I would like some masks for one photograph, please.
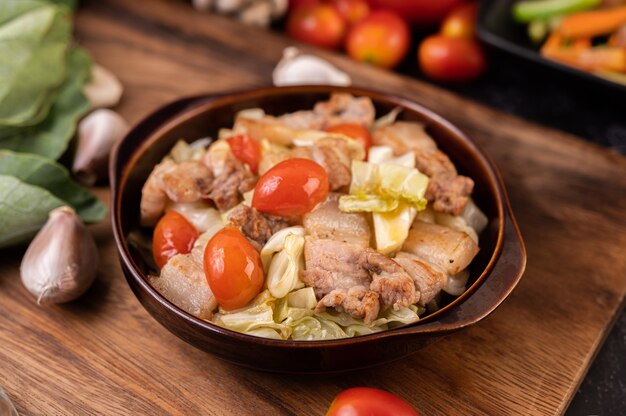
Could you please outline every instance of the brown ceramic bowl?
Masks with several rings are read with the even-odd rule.
[[[421,105],[403,98],[365,89],[322,86],[299,86],[282,88],[265,88],[225,94],[199,96],[183,99],[162,107],[137,125],[115,149],[111,160],[110,171],[113,200],[113,228],[123,270],[134,293],[150,314],[171,332],[191,344],[230,362],[262,370],[295,373],[323,373],[338,372],[371,366],[403,357],[445,335],[477,323],[491,313],[514,289],[524,270],[526,258],[523,242],[509,205],[502,180],[492,161],[478,144],[446,120]],[[413,324],[369,335],[346,339],[326,341],[283,341],[259,338],[231,331],[194,317],[172,304],[151,287],[146,278],[150,261],[127,242],[129,231],[138,227],[141,188],[152,169],[180,138],[191,141],[208,136],[215,137],[219,128],[232,125],[234,114],[244,108],[259,107],[274,115],[309,108],[316,102],[327,97],[332,91],[343,91],[359,96],[370,96],[377,108],[377,114],[383,114],[396,107],[404,108],[399,118],[423,122],[442,150],[448,154],[461,173],[473,178],[476,184],[474,199],[489,218],[489,225],[481,236],[481,250],[471,266],[470,286],[462,296],[452,300],[438,311]]]

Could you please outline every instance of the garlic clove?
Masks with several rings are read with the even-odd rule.
[[[30,293],[37,298],[37,303],[41,305],[54,304],[68,302],[81,296],[92,284],[96,275],[98,260],[98,252],[93,237],[74,211],[68,207],[60,207],[51,211],[47,222],[35,237],[29,246],[22,260],[20,271],[23,284]]]
[[[108,109],[99,109],[91,113],[82,120],[80,122],[78,126],[78,144],[72,167],[72,171],[78,181],[85,185],[90,186],[94,185],[98,179],[106,177],[107,173],[108,161],[111,149],[115,143],[125,136],[129,129],[127,122],[117,113]]]
[[[91,79],[85,86],[83,90],[90,103],[93,108],[98,108],[111,107],[119,103],[123,92],[123,86],[116,76],[109,70],[97,64],[92,65]]]
[[[215,0],[215,7],[216,11],[220,14],[225,14],[234,13],[240,11],[244,6],[250,2],[250,0]]]
[[[11,402],[9,398],[0,386],[0,415],[7,416],[18,416],[17,411]]]
[[[311,84],[317,84],[343,86],[349,86],[351,82],[350,76],[346,73],[340,70],[329,62],[323,59],[313,55],[300,54],[297,48],[290,47],[283,50],[283,57],[276,67],[273,73],[273,81],[274,85],[279,86]]]
[[[250,5],[241,11],[238,18],[242,22],[249,25],[266,28],[271,24],[272,5],[269,0],[258,1]]]
[[[272,9],[271,14],[271,15],[273,19],[277,19],[285,15],[287,11],[289,4],[289,0],[271,0]]]
[[[213,5],[214,0],[192,0],[192,5],[196,10],[203,11],[209,11]]]

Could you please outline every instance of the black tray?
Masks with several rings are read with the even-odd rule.
[[[574,78],[585,81],[590,86],[595,85],[626,93],[626,86],[609,80],[545,58],[538,53],[538,46],[533,44],[528,38],[526,26],[518,23],[513,19],[511,11],[514,0],[482,0],[478,11],[477,30],[478,37],[487,44],[495,48],[558,72],[565,73]]]

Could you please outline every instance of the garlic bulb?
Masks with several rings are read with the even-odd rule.
[[[23,284],[30,293],[37,298],[37,303],[41,305],[69,302],[81,296],[92,284],[96,275],[98,260],[98,252],[93,237],[72,209],[68,207],[60,207],[51,211],[47,222],[30,244],[22,260],[20,271]]]
[[[121,83],[113,73],[107,69],[95,63],[92,67],[91,79],[85,86],[83,91],[93,108],[98,108],[111,107],[115,105],[120,101],[123,91],[123,87]]]
[[[297,85],[308,84],[322,84],[342,86],[347,86],[351,84],[351,80],[348,74],[340,70],[327,61],[316,56],[301,54],[297,48],[293,47],[288,47],[283,52],[283,57],[276,67],[273,73],[273,82],[275,86]]]
[[[241,10],[238,17],[240,21],[248,25],[263,27],[267,27],[271,24],[272,10],[272,5],[270,1],[258,1]]]
[[[91,113],[82,120],[78,126],[78,145],[73,163],[72,170],[78,181],[88,186],[94,185],[98,178],[106,177],[109,157],[111,149],[115,143],[121,139],[127,132],[129,128],[125,120],[117,113],[108,109],[100,109]]]

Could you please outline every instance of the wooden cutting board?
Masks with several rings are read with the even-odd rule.
[[[256,372],[230,365],[190,346],[165,330],[144,311],[129,289],[120,270],[108,220],[93,227],[100,248],[101,260],[97,282],[83,299],[64,306],[41,309],[21,285],[18,270],[23,248],[2,252],[0,271],[0,382],[22,414],[61,415],[181,414],[238,415],[323,415],[335,394],[353,385],[383,388],[402,396],[427,415],[554,415],[563,413],[623,303],[626,287],[626,159],[570,136],[532,124],[469,101],[418,81],[370,68],[328,53],[321,53],[351,74],[354,83],[404,95],[441,113],[482,142],[495,159],[503,174],[528,250],[528,269],[516,291],[492,316],[468,330],[450,336],[401,361],[362,372],[333,377],[285,376]],[[186,2],[164,1],[93,0],[85,2],[77,17],[77,38],[100,63],[117,73],[127,88],[118,109],[132,124],[158,106],[179,96],[270,84],[272,70],[284,47],[293,42],[281,36],[241,26],[234,22],[193,11]],[[107,190],[97,192],[108,202]]]

